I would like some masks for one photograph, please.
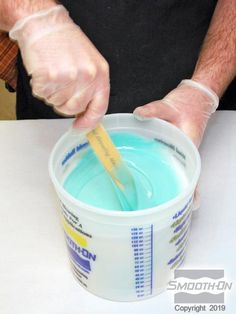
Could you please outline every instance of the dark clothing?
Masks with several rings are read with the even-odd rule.
[[[101,0],[97,1],[85,0],[65,0],[61,2],[69,11],[73,20],[78,24],[95,45],[108,62],[110,66],[111,90],[109,109],[108,113],[123,112],[131,112],[139,105],[163,98],[167,93],[177,86],[182,79],[190,78],[193,72],[203,40],[206,34],[217,1],[213,0],[186,1],[170,0],[153,0],[149,1],[127,0]],[[54,110],[32,96],[28,78],[22,64],[20,56],[18,60],[19,76],[18,81],[17,118],[54,118],[58,116],[52,111]],[[221,101],[220,109],[236,109],[230,106],[236,105],[236,96],[231,87]]]

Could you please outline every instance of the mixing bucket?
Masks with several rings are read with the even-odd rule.
[[[73,272],[80,284],[89,291],[104,298],[119,301],[132,301],[144,299],[158,294],[164,290],[171,277],[172,271],[182,263],[184,258],[190,229],[193,195],[200,173],[200,159],[198,151],[192,142],[176,127],[164,121],[157,119],[141,122],[136,120],[132,114],[115,114],[105,116],[103,123],[107,130],[112,131],[136,133],[149,138],[155,139],[164,145],[169,152],[181,166],[187,177],[189,183],[186,189],[175,198],[161,205],[148,209],[136,211],[111,211],[91,206],[73,198],[62,186],[65,179],[88,149],[89,145],[84,135],[72,135],[69,131],[58,141],[51,154],[49,165],[50,175],[54,185],[60,201],[62,223]],[[105,190],[101,197],[106,197]]]

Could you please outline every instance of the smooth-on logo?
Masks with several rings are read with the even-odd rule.
[[[200,269],[176,269],[174,275],[174,280],[170,281],[167,290],[175,290],[174,301],[176,303],[181,303],[208,304],[206,303],[217,304],[224,303],[224,295],[226,290],[231,290],[232,286],[232,282],[227,282],[224,278],[224,270],[220,269],[212,269],[208,270]]]
[[[83,237],[63,218],[62,222],[64,228],[66,239],[67,244],[70,255],[70,256],[75,264],[81,269],[88,274],[91,270],[91,262],[97,261],[96,260],[96,254],[90,252],[87,248],[87,239]]]

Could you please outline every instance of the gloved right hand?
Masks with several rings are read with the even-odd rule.
[[[148,104],[139,107],[135,109],[134,114],[138,120],[143,120],[153,118],[159,118],[172,123],[188,135],[198,148],[202,140],[203,135],[209,119],[218,106],[219,102],[218,96],[208,87],[197,81],[185,79],[177,87],[170,92],[161,100],[154,101]]]
[[[37,12],[18,21],[10,31],[10,37],[18,42],[21,52],[24,64],[29,75],[32,76],[31,82],[33,94],[42,99],[49,104],[53,105],[57,112],[68,115],[78,115],[73,126],[79,128],[94,128],[106,112],[108,105],[110,87],[109,80],[109,67],[107,62],[77,25],[72,20],[69,16],[68,11],[61,5],[57,5],[47,10]]]

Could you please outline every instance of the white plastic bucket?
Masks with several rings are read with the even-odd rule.
[[[198,151],[194,145],[181,131],[171,124],[159,119],[155,119],[141,122],[136,120],[132,114],[114,114],[105,116],[103,123],[106,128],[111,131],[128,131],[159,140],[164,144],[169,151],[183,166],[189,181],[188,187],[174,199],[157,207],[136,211],[111,211],[94,207],[77,200],[67,193],[63,187],[64,180],[73,168],[76,161],[80,159],[88,147],[87,141],[83,135],[73,136],[68,132],[58,141],[51,154],[49,165],[50,175],[60,200],[63,228],[73,271],[80,284],[89,291],[97,295],[111,300],[122,301],[132,301],[144,299],[158,294],[164,289],[171,277],[172,271],[180,265],[184,258],[191,220],[191,208],[193,195],[200,173],[200,159]],[[105,193],[100,197],[105,197]]]

